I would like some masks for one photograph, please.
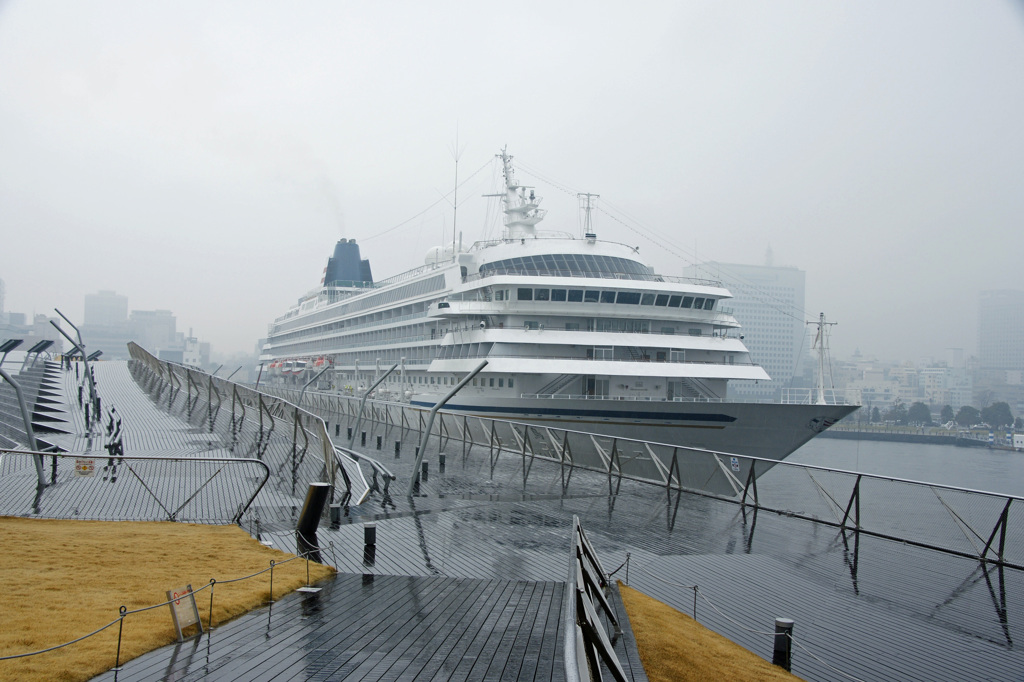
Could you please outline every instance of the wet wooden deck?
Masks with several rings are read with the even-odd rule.
[[[689,614],[693,609],[693,584],[698,585],[697,620],[765,658],[771,658],[773,618],[786,616],[796,620],[793,672],[808,680],[1024,680],[1024,628],[1024,572],[1000,570],[970,560],[875,538],[842,537],[836,529],[778,514],[743,515],[736,505],[686,494],[668,499],[664,491],[624,481],[617,495],[609,495],[606,479],[577,472],[569,495],[559,495],[558,472],[536,461],[528,487],[511,457],[491,473],[479,459],[450,457],[445,473],[431,470],[431,485],[444,485],[445,497],[395,498],[389,506],[376,501],[352,510],[338,529],[320,528],[319,539],[326,560],[339,568],[339,576],[316,595],[296,594],[214,630],[209,637],[155,651],[127,664],[117,679],[318,680],[341,679],[562,679],[559,621],[572,515],[579,516],[608,571],[619,568],[629,554],[628,584]],[[190,431],[158,409],[131,383],[116,381],[100,371],[101,391],[111,390],[119,409],[139,409],[131,421],[139,431],[137,447],[159,449]],[[264,534],[284,550],[294,549],[290,518],[268,519]],[[377,523],[377,549],[369,556],[362,545],[364,522]],[[636,660],[622,643],[624,661]],[[614,576],[627,579],[625,565]]]

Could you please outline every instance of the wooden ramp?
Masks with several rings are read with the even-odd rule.
[[[323,584],[321,593],[293,593],[272,606],[219,627],[204,637],[153,652],[128,663],[118,675],[119,680],[234,680],[243,681],[328,680],[564,680],[561,621],[564,587],[562,583],[423,577],[342,574]],[[617,640],[624,666],[637,665],[635,651],[626,652],[621,638]],[[95,679],[114,680],[113,671]],[[634,679],[647,680],[641,668]]]

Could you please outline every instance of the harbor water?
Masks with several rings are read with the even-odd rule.
[[[823,438],[817,438],[804,445],[788,457],[786,461],[814,465],[1012,495],[1024,496],[1024,453],[984,448],[971,448],[943,445]]]

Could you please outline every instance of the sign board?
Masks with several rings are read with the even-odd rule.
[[[173,619],[177,632],[179,641],[184,641],[183,630],[188,627],[195,625],[198,629],[197,634],[201,634],[203,630],[191,585],[187,586],[166,592]]]
[[[75,475],[83,477],[91,477],[95,476],[95,459],[89,458],[75,458]]]
[[[740,463],[737,457],[731,457],[730,462],[731,468],[733,472],[740,472]]]

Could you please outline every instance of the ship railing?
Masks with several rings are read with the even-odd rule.
[[[463,281],[467,283],[500,276],[523,277],[546,277],[572,279],[586,279],[649,282],[660,283],[664,282],[723,288],[722,282],[717,280],[655,274],[644,274],[621,272],[592,272],[588,273],[565,271],[556,272],[509,268],[505,268],[499,271],[495,270],[466,276]]]
[[[310,483],[326,481],[331,484],[331,502],[350,505],[359,505],[370,495],[370,489],[359,463],[344,453],[336,451],[323,418],[298,405],[300,396],[295,396],[295,402],[179,364],[159,360],[136,344],[128,343],[132,361],[128,364],[137,383],[156,400],[206,431],[218,434],[223,441],[231,443],[234,451],[246,451],[271,467],[271,487],[300,505]]]
[[[563,653],[567,681],[574,682],[602,680],[601,666],[620,682],[626,682],[627,678],[599,614],[599,607],[614,628],[615,635],[621,635],[619,621],[605,593],[613,587],[581,525],[578,516],[573,514],[570,562],[566,584],[563,617],[564,644]]]
[[[556,394],[520,394],[519,398],[532,399],[573,400],[606,401],[649,402],[675,402],[698,403],[715,403],[738,402],[720,398],[698,397],[675,397],[671,398],[642,396],[619,396],[576,394]]]
[[[726,367],[758,367],[758,363],[748,362],[737,362],[731,363],[701,360],[679,359],[658,359],[649,357],[636,359],[624,357],[607,358],[576,356],[528,354],[495,354],[491,353],[486,356],[488,360],[497,358],[512,359],[547,359],[551,360],[608,362],[658,364],[670,364],[711,365]],[[477,360],[477,358],[445,357],[438,356],[434,360]]]
[[[426,442],[425,462],[446,453],[450,468],[454,452],[466,460],[478,452],[483,458],[483,473],[493,478],[498,461],[511,457],[520,461],[524,490],[533,474],[541,475],[544,486],[550,485],[551,477],[566,490],[579,475],[598,474],[614,495],[626,480],[653,486],[668,497],[667,520],[671,528],[683,493],[712,497],[736,504],[745,514],[767,512],[834,527],[838,541],[850,543],[851,552],[862,537],[890,540],[976,559],[983,563],[1024,569],[1024,498],[1016,496],[725,452],[590,433],[566,428],[475,416],[460,411],[440,410]],[[407,451],[420,444],[428,408],[396,402],[369,400],[360,427],[367,432],[366,448],[385,442]],[[355,423],[359,403],[358,398],[326,393],[305,396],[309,409],[319,411],[341,430]],[[833,421],[829,417],[807,418],[807,423],[792,426],[823,432]],[[398,477],[412,475],[395,468]],[[729,428],[725,422],[712,422]]]
[[[784,404],[800,404],[807,405],[819,403],[819,392],[817,388],[783,388],[782,390],[780,402]],[[825,389],[822,394],[824,398],[824,404],[831,405],[850,405],[859,403],[849,400],[856,396],[851,393],[843,390],[831,389]]]

